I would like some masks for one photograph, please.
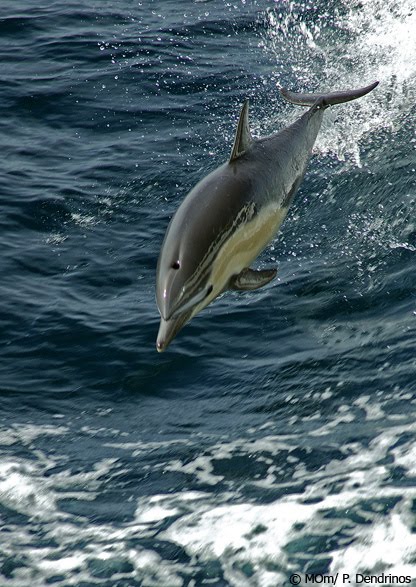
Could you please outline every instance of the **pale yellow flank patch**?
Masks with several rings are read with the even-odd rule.
[[[266,207],[251,220],[247,222],[242,222],[220,249],[213,262],[210,283],[214,286],[211,294],[200,304],[194,308],[193,315],[199,312],[223,291],[232,276],[238,274],[252,263],[271,240],[278,230],[287,213],[288,209],[271,205]]]

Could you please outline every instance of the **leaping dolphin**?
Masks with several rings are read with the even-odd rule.
[[[249,101],[243,103],[230,159],[201,180],[189,193],[179,207],[168,226],[158,261],[156,293],[157,303],[161,318],[156,347],[159,352],[164,351],[178,332],[186,323],[226,289],[253,290],[262,287],[275,277],[277,269],[253,270],[251,264],[274,237],[285,217],[291,202],[304,176],[326,107],[360,98],[374,89],[378,82],[363,88],[325,94],[297,94],[281,88],[281,95],[291,103],[311,107],[297,121],[279,132],[265,138],[255,139],[251,136],[248,117]]]

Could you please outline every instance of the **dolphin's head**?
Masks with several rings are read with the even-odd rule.
[[[232,233],[234,223],[245,202],[244,194],[250,183],[235,177],[233,169],[224,164],[202,180],[192,189],[175,213],[168,227],[158,260],[156,282],[156,297],[161,319],[160,327],[156,345],[158,351],[163,351],[174,337],[185,324],[224,290],[227,284],[228,276],[215,270],[218,255],[228,235]]]
[[[176,230],[177,223],[174,217],[167,231],[157,265],[156,292],[157,305],[161,316],[161,321],[156,346],[159,352],[163,351],[180,330],[191,318],[212,300],[213,285],[210,281],[210,272],[207,260],[207,251],[203,244],[204,239],[198,239],[182,223],[180,231]]]
[[[158,335],[157,337],[156,346],[158,352],[163,352],[183,326],[189,321],[192,316],[192,311],[188,311],[178,316],[178,317],[167,320],[161,317]]]

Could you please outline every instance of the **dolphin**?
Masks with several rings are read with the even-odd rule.
[[[292,124],[279,132],[263,138],[253,139],[249,127],[249,100],[245,100],[239,118],[234,142],[229,160],[203,178],[187,195],[169,223],[158,260],[156,282],[156,300],[161,317],[156,347],[159,352],[164,351],[178,332],[185,324],[225,290],[255,290],[270,282],[277,273],[276,269],[253,270],[250,265],[270,242],[278,231],[305,173],[317,135],[320,129],[326,107],[360,98],[373,90],[379,83],[375,82],[370,85],[359,89],[323,94],[299,94],[281,88],[280,93],[288,102],[309,107],[308,111]]]

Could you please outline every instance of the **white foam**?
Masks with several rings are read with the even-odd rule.
[[[0,428],[0,445],[9,446],[18,443],[23,443],[24,445],[28,445],[40,437],[49,436],[62,436],[68,434],[68,428],[65,426],[41,425],[36,425],[24,423],[14,425],[10,428]]]
[[[327,512],[340,510],[340,517],[345,509],[356,505],[358,496],[355,491],[346,491],[337,495],[327,496],[322,502],[311,504],[302,503],[303,496],[298,495],[280,500],[269,505],[261,506],[249,503],[224,505],[207,510],[197,511],[178,520],[161,536],[166,539],[180,544],[191,555],[202,561],[221,560],[224,575],[232,586],[249,585],[282,585],[284,576],[280,568],[300,572],[288,558],[286,547],[293,540],[301,541],[303,536],[325,534],[331,535],[340,524],[326,521],[322,516]],[[369,526],[355,527],[355,542],[346,548],[340,548],[326,554],[332,557],[331,572],[380,572],[384,570],[395,574],[416,575],[416,566],[414,559],[416,552],[416,539],[404,517],[409,517],[410,503],[406,503],[394,509],[390,515],[375,515],[375,521]],[[249,563],[254,575],[251,581],[238,569]],[[376,497],[372,491],[368,495],[362,490],[362,498]],[[381,497],[383,493],[378,487],[377,496]],[[276,570],[270,570],[275,565]]]
[[[44,559],[40,560],[37,565],[38,569],[47,573],[54,575],[62,573],[66,573],[77,569],[82,566],[84,561],[86,557],[78,555],[62,557],[63,558]]]
[[[256,505],[248,503],[226,505],[212,508],[207,511],[198,511],[183,517],[172,525],[164,534],[166,538],[182,544],[189,552],[206,560],[228,556],[235,556],[256,563],[267,561],[274,561],[283,563],[282,557],[285,558],[282,548],[286,543],[293,529],[294,525],[311,519],[317,507],[316,505],[304,505],[288,498],[269,505]]]
[[[340,159],[348,158],[360,166],[360,140],[386,126],[392,129],[414,106],[416,93],[416,8],[413,0],[392,1],[387,3],[380,0],[353,0],[342,5],[342,11],[334,10],[319,22],[307,23],[303,20],[302,5],[290,4],[290,9],[277,14],[273,10],[267,13],[267,34],[260,45],[263,49],[276,55],[278,61],[284,44],[288,67],[292,67],[291,75],[303,91],[340,89],[362,86],[375,80],[380,80],[380,86],[371,94],[351,105],[339,106],[328,111],[324,125],[315,146],[321,153],[332,152]],[[287,70],[283,77],[277,72],[277,81],[280,86],[287,77]],[[342,125],[335,122],[342,119]]]
[[[332,558],[331,571],[356,572],[385,572],[415,575],[416,537],[411,530],[411,507],[416,495],[416,488],[411,486],[394,486],[390,481],[391,470],[388,464],[393,454],[396,464],[407,468],[412,473],[411,466],[415,461],[412,440],[395,447],[398,439],[414,433],[415,424],[395,426],[390,425],[374,438],[366,449],[359,443],[351,443],[342,447],[346,458],[333,460],[312,474],[299,462],[293,478],[310,479],[305,490],[279,499],[268,505],[261,505],[245,501],[234,503],[236,498],[216,493],[214,502],[211,494],[181,494],[158,496],[154,504],[163,504],[163,511],[176,510],[177,520],[162,534],[163,538],[181,545],[194,560],[205,561],[219,560],[225,577],[232,586],[249,585],[283,585],[284,568],[297,571],[287,549],[289,543],[320,535],[333,536],[347,524],[354,527],[354,541],[347,548],[340,546],[325,554]],[[241,439],[236,443],[217,444],[210,454],[213,460],[216,455],[249,454],[268,460],[267,455],[253,451],[251,441]],[[280,437],[270,436],[257,440],[258,447],[265,445],[271,454],[279,454]],[[367,524],[353,523],[346,518],[346,510],[360,516],[365,515],[362,504],[372,504],[367,511]],[[269,487],[283,488],[277,469],[270,465]],[[397,499],[397,505],[389,512],[382,504]],[[251,567],[252,577],[248,577],[242,570],[247,563]],[[364,407],[370,400],[367,396],[358,406]],[[337,492],[332,491],[335,484],[339,487]],[[149,516],[149,523],[158,516]],[[193,468],[194,473],[198,478],[198,471]]]
[[[38,477],[36,467],[28,463],[10,462],[4,462],[0,464],[0,503],[8,508],[31,517],[46,518],[50,519],[56,511],[56,506],[53,494],[48,488],[48,484]]]
[[[245,438],[229,441],[225,438],[199,450],[200,437],[187,437],[186,444],[195,455],[193,460],[182,462],[178,459],[161,463],[164,469],[186,474],[190,487],[206,481],[207,470],[213,476],[216,460],[229,461],[230,468],[234,457],[247,457],[262,464],[262,478],[258,479],[254,470],[246,475],[242,486],[279,491],[282,496],[265,505],[246,499],[240,492],[240,483],[229,482],[227,472],[216,476],[220,480],[216,491],[188,491],[146,496],[138,498],[135,516],[131,521],[117,527],[110,523],[90,524],[76,516],[60,511],[59,498],[94,499],[102,484],[120,466],[115,458],[98,461],[88,472],[73,474],[68,470],[50,475],[43,474],[54,464],[44,456],[40,460],[7,462],[0,469],[0,494],[3,505],[41,521],[45,537],[53,543],[53,547],[39,548],[36,537],[23,526],[17,526],[13,533],[13,548],[23,548],[30,567],[18,569],[10,586],[22,587],[30,580],[35,585],[60,572],[70,576],[68,584],[91,580],[94,565],[103,565],[103,571],[121,568],[128,561],[135,571],[117,572],[112,576],[125,580],[133,576],[144,584],[164,587],[182,587],[195,570],[214,561],[231,587],[272,587],[284,585],[288,571],[299,572],[293,548],[305,558],[304,544],[321,538],[330,541],[348,528],[354,541],[344,548],[342,540],[324,554],[332,559],[331,571],[358,572],[383,570],[401,574],[415,574],[416,538],[412,533],[412,504],[416,496],[416,488],[408,484],[396,486],[391,481],[391,467],[402,467],[405,475],[414,475],[415,452],[412,440],[416,432],[416,424],[394,424],[387,416],[379,433],[365,446],[359,442],[351,442],[340,447],[342,454],[312,472],[307,469],[307,461],[293,454],[293,448],[299,448],[299,436],[272,434],[278,424],[269,421],[258,428],[252,427]],[[165,540],[184,548],[191,558],[191,565],[163,559],[157,551],[136,546],[138,537],[148,542],[157,536],[158,542]],[[132,444],[119,446],[129,452],[154,453],[155,446],[165,451],[166,443]],[[313,425],[323,433],[314,437],[312,429],[302,441],[305,446],[320,445],[326,425],[320,420]],[[368,410],[374,398],[364,395],[354,408]],[[0,542],[4,552],[10,554],[10,537]],[[293,476],[282,481],[282,472],[290,466]],[[354,522],[351,516],[363,517],[367,523]],[[335,430],[326,428],[326,433],[333,437]],[[341,416],[349,413],[346,407],[340,410]],[[371,419],[371,425],[376,425],[379,419]],[[319,402],[322,394],[313,400]]]
[[[352,573],[360,573],[371,571],[379,573],[386,571],[391,574],[416,576],[416,563],[415,559],[416,549],[416,536],[411,530],[409,522],[409,505],[406,501],[405,505],[399,504],[387,518],[376,519],[374,523],[366,529],[362,529],[357,541],[352,545],[343,550],[332,553],[331,573]]]
[[[139,505],[136,511],[136,522],[147,524],[150,522],[158,522],[175,515],[180,511],[175,507],[167,507],[163,504],[164,500],[164,496],[153,496],[141,505]]]
[[[394,455],[394,461],[396,465],[402,467],[406,470],[406,474],[416,478],[416,447],[414,443],[414,436],[416,433],[416,424],[413,428],[413,435],[407,442],[403,443],[396,447],[392,449],[391,453]]]
[[[185,570],[179,566],[174,571],[166,561],[162,560],[160,556],[154,552],[150,551],[143,551],[131,549],[129,552],[129,559],[136,569],[138,577],[142,578],[142,585],[145,587],[151,587],[155,585],[162,587],[183,587],[184,581],[176,571]]]

